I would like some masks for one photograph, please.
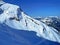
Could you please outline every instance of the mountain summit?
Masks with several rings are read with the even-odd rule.
[[[33,18],[32,18],[23,12],[21,8],[19,6],[7,3],[5,3],[1,5],[0,8],[1,12],[0,10],[1,14],[0,12],[0,24],[4,24],[8,26],[9,27],[13,28],[14,29],[28,31],[33,31],[37,33],[35,34],[39,37],[45,38],[45,39],[53,41],[58,42],[60,43],[60,34],[57,30],[52,27],[48,26],[42,22],[37,20]]]

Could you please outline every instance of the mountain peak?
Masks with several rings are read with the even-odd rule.
[[[17,10],[19,7],[19,6],[11,4],[6,3],[0,6],[0,21],[3,22],[7,19],[14,17],[13,18],[15,17],[15,19],[18,18],[17,15]],[[1,12],[2,12],[2,13],[1,14]]]
[[[40,37],[42,37],[49,40],[53,41],[60,42],[60,39],[59,32],[55,29],[46,25],[47,24],[42,23],[42,22],[30,17],[31,16],[28,16],[23,12],[19,6],[7,3],[6,3],[2,5],[1,8],[3,11],[0,15],[0,23],[2,23],[3,25],[3,23],[7,25],[12,28],[22,30],[22,29],[28,31],[32,31],[36,32],[36,35]]]

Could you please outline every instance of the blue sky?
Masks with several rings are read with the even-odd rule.
[[[53,16],[60,16],[60,0],[3,0],[6,2],[11,3],[17,5],[19,5],[22,9],[24,12],[33,17],[37,17],[42,16],[40,17]]]

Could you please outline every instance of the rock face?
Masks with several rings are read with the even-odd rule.
[[[0,15],[0,24],[6,25],[11,28],[18,30],[22,31],[20,30],[27,31],[31,32],[32,31],[37,33],[35,34],[39,37],[41,37],[45,39],[53,41],[58,42],[60,43],[60,34],[57,30],[52,27],[47,26],[47,25],[42,22],[30,17],[31,16],[28,16],[23,12],[19,6],[7,3],[4,4],[3,3],[0,7],[2,12],[3,11]]]

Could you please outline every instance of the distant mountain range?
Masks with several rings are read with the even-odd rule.
[[[60,17],[56,16],[48,16],[50,17],[42,18],[34,18],[48,25],[49,26],[50,26],[56,29],[60,32]]]

